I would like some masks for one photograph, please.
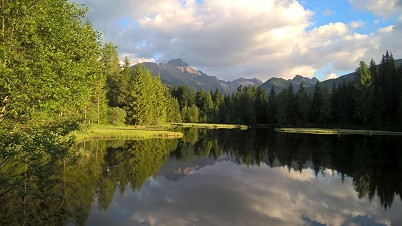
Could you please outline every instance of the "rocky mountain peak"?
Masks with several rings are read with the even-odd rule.
[[[173,59],[168,61],[168,65],[169,64],[173,66],[178,68],[181,67],[186,67],[190,66],[181,59],[182,58],[176,58],[178,59]]]
[[[291,78],[291,82],[298,85],[303,82],[305,86],[306,85],[309,85],[314,84],[319,81],[319,80],[314,77],[312,78],[304,77],[300,75],[296,75],[292,80]]]

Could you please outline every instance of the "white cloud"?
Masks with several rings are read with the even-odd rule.
[[[402,31],[395,28],[389,32],[380,31],[366,35],[355,33],[353,29],[362,26],[364,22],[356,21],[349,24],[339,23],[331,23],[311,28],[313,12],[305,9],[297,0],[244,0],[236,1],[226,0],[218,1],[206,0],[200,3],[194,0],[181,1],[171,0],[159,0],[137,1],[121,0],[115,1],[77,0],[86,3],[93,10],[89,15],[97,29],[106,32],[104,39],[115,43],[119,48],[120,56],[129,54],[131,60],[135,62],[147,59],[164,61],[174,58],[181,58],[191,65],[211,75],[215,75],[222,79],[231,80],[240,77],[255,77],[265,80],[271,77],[292,77],[296,74],[301,74],[305,76],[314,76],[317,71],[329,63],[335,71],[355,70],[360,60],[370,60],[365,58],[380,56],[387,48],[391,51],[402,51],[399,44],[388,42],[398,40]]]
[[[353,21],[350,23],[350,27],[354,29],[357,28],[361,27],[365,25],[365,22],[364,22],[360,20],[358,21]]]
[[[337,74],[333,73],[331,73],[327,75],[326,76],[323,80],[333,79],[337,78]]]
[[[129,188],[123,195],[115,194],[114,198],[107,211],[94,209],[87,220],[87,224],[106,225],[125,225],[140,223],[155,225],[299,225],[307,224],[303,218],[323,224],[330,225],[353,225],[353,218],[360,217],[366,219],[367,224],[383,223],[387,225],[400,219],[401,202],[396,198],[391,209],[385,212],[380,205],[377,196],[370,202],[368,198],[358,199],[357,194],[353,187],[352,178],[346,178],[343,182],[338,175],[332,176],[330,170],[326,170],[326,175],[315,176],[314,171],[306,168],[302,172],[290,170],[286,168],[270,168],[265,165],[257,167],[243,165],[239,166],[230,162],[218,162],[211,166],[205,167],[177,181],[173,182],[160,177],[156,179],[158,186],[152,186],[152,183],[145,183],[135,194],[142,194],[135,196]],[[118,218],[108,215],[115,212],[121,213]]]
[[[402,8],[402,1],[400,0],[349,0],[356,8],[366,10],[371,12],[379,16],[388,18],[394,15],[395,14],[401,14]]]

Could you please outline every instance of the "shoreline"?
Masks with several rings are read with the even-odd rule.
[[[332,129],[312,128],[275,128],[274,130],[275,132],[284,133],[292,133],[307,134],[328,135],[363,135],[370,136],[374,135],[391,136],[402,136],[402,132],[385,131],[377,130],[364,130],[342,129]]]
[[[74,136],[77,142],[81,142],[90,140],[103,139],[110,139],[133,140],[139,140],[157,138],[167,138],[171,139],[178,138],[182,138],[184,133],[163,130],[143,127],[125,126],[101,125],[91,125],[89,128],[82,131],[77,131],[73,132],[72,136]]]

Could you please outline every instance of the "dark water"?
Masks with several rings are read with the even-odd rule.
[[[267,130],[188,130],[182,140],[169,140],[159,139],[139,141],[93,141],[77,146],[81,157],[71,160],[55,160],[48,166],[47,173],[30,173],[21,169],[24,174],[24,186],[13,188],[11,192],[5,192],[7,185],[2,181],[0,201],[0,225],[138,225],[402,225],[402,137],[332,136],[277,134]]]

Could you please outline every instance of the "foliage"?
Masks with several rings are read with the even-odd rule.
[[[130,84],[128,92],[129,93],[125,103],[125,109],[127,113],[127,123],[138,125],[157,125],[168,121],[179,120],[182,120],[178,114],[178,105],[167,89],[162,83],[159,76],[155,76],[141,64],[136,66],[134,74],[129,82]]]
[[[109,114],[108,112],[110,123],[115,126],[124,125],[125,120],[126,116],[126,114],[125,110],[118,107],[113,107],[109,108]]]
[[[89,21],[84,20],[86,10],[66,0],[46,0],[32,1],[20,0],[10,1],[1,1],[0,71],[0,119],[1,123],[0,134],[2,138],[0,155],[13,156],[24,166],[27,155],[36,161],[28,161],[32,168],[39,168],[51,159],[67,156],[73,142],[67,135],[72,131],[78,129],[80,123],[94,121],[99,123],[106,118],[106,101],[104,89],[105,78],[101,70],[100,58],[101,54],[99,33],[95,31]]]
[[[0,176],[0,203],[0,225],[63,225],[67,224],[84,225],[96,199],[100,209],[107,209],[118,186],[122,195],[129,183],[135,191],[151,176],[155,176],[162,164],[166,161],[167,155],[177,147],[178,139],[153,139],[153,140],[113,142],[109,141],[94,141],[77,144],[75,151],[80,152],[83,157],[73,161],[65,160],[49,160],[41,164],[41,168],[33,167],[30,160],[25,158],[26,164],[21,164],[20,156],[11,158],[6,161],[1,161]]]
[[[262,88],[250,86],[239,87],[235,93],[224,96],[219,90],[207,92],[202,90],[190,91],[188,87],[182,86],[177,87],[171,91],[172,95],[177,98],[184,122],[192,122],[196,121],[214,123],[236,123],[252,125],[254,124],[285,125],[297,126],[306,125],[329,126],[360,126],[368,128],[395,127],[392,129],[398,129],[398,125],[402,125],[402,67],[396,68],[392,54],[387,51],[383,56],[382,62],[378,66],[372,59],[369,66],[362,61],[356,71],[355,80],[350,82],[344,81],[336,87],[335,84],[330,91],[317,82],[312,93],[308,93],[301,82],[297,92],[295,93],[291,84],[277,94],[273,87],[267,95]],[[194,103],[200,114],[198,120],[191,113],[189,103]]]

